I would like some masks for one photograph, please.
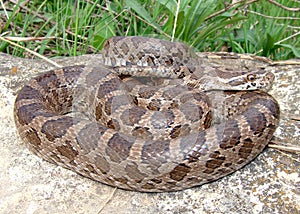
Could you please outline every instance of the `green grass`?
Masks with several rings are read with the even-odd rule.
[[[1,10],[1,17],[9,16],[4,22],[0,38],[14,37],[18,44],[48,57],[63,56],[72,56],[90,53],[96,53],[100,51],[105,40],[111,36],[122,35],[128,36],[133,35],[155,37],[168,40],[181,41],[190,45],[199,51],[224,51],[242,53],[250,53],[271,58],[275,60],[281,60],[293,58],[300,58],[300,10],[292,11],[300,7],[299,1],[277,0],[277,2],[286,7],[285,9],[266,0],[254,1],[243,1],[235,5],[218,0],[181,0],[179,8],[176,0],[119,0],[115,1],[77,0],[56,0],[50,1],[44,0],[18,1],[18,5],[9,1],[0,0],[4,5],[5,10]],[[28,52],[23,49],[0,40],[0,47],[2,52],[23,57],[29,57]],[[39,36],[42,40],[36,40]],[[24,39],[29,41],[20,41]]]

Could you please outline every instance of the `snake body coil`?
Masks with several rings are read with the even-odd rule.
[[[254,72],[241,72],[204,69],[195,54],[183,44],[139,37],[114,37],[106,43],[103,53],[103,65],[87,66],[71,66],[46,72],[30,80],[20,91],[15,102],[15,122],[20,135],[32,151],[44,159],[70,169],[82,175],[109,185],[125,189],[146,192],[176,191],[203,184],[227,175],[239,169],[256,157],[271,139],[279,120],[279,108],[277,102],[266,92],[251,89],[268,88],[274,76],[259,70]],[[128,74],[137,77],[127,77]]]

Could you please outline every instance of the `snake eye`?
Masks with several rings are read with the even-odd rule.
[[[247,76],[247,80],[251,82],[255,81],[256,79],[256,75],[251,74]]]

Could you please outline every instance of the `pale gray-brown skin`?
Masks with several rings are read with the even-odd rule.
[[[201,66],[195,54],[183,44],[139,37],[114,37],[106,43],[103,53],[103,65],[87,66],[72,66],[47,72],[33,79],[23,87],[16,98],[15,107],[15,122],[21,137],[33,152],[47,160],[75,171],[80,174],[103,183],[125,189],[146,192],[176,191],[203,184],[227,175],[239,169],[256,157],[271,139],[279,121],[279,108],[277,102],[266,92],[251,89],[269,87],[274,78],[271,74],[259,70],[248,73],[244,71],[224,71]],[[123,75],[152,76],[138,78],[128,77]],[[223,91],[228,89],[249,91]],[[159,78],[161,73],[163,77],[169,77],[174,79]]]

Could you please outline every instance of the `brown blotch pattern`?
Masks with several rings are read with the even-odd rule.
[[[221,153],[217,151],[209,155],[209,160],[207,160],[205,165],[207,169],[205,170],[204,171],[204,172],[209,174],[213,172],[214,170],[218,168],[223,164],[226,159],[225,156],[220,154]]]
[[[155,178],[151,179],[151,181],[157,184],[158,184],[162,183],[162,179],[158,178]]]
[[[169,150],[169,148],[170,142],[166,140],[164,141],[158,141],[152,142],[150,141],[145,143],[142,150],[142,162],[145,163],[150,163],[150,164],[155,166],[159,166],[168,161],[169,155],[168,156]]]
[[[53,141],[57,138],[60,138],[65,135],[65,134],[69,128],[78,123],[78,120],[74,119],[76,118],[68,117],[63,117],[56,120],[50,120],[44,123],[42,127],[41,132],[44,133],[49,141]]]
[[[110,163],[102,156],[103,155],[97,154],[95,158],[95,164],[98,170],[99,169],[103,174],[107,174],[110,170]]]
[[[173,87],[168,89],[164,91],[163,90],[162,97],[163,97],[168,100],[171,100],[179,94],[183,93],[183,92],[187,94],[184,96],[181,96],[180,99],[182,103],[186,102],[188,100],[192,99],[192,98],[191,94],[188,94],[186,93],[190,90],[185,86],[176,85],[176,87]]]
[[[255,147],[255,143],[249,138],[245,139],[240,145],[241,146],[239,150],[238,151],[238,155],[242,158],[247,159],[247,158],[251,153],[254,147]]]
[[[58,78],[55,73],[55,71],[51,71],[36,77],[35,80],[37,81],[38,85],[42,87],[46,92],[50,92],[48,91],[50,90],[54,91],[54,88],[49,87],[50,85],[53,86],[59,86]]]
[[[115,176],[114,180],[123,184],[127,184],[128,183],[128,179],[123,177],[118,178],[116,177]]]
[[[99,81],[105,78],[105,77],[108,73],[108,70],[107,72],[103,72],[107,70],[104,70],[101,66],[100,68],[102,69],[96,69],[88,73],[85,78],[85,82],[82,83],[84,84],[88,84],[88,86],[92,86],[92,87],[96,85],[98,85]]]
[[[192,103],[186,103],[180,107],[181,112],[185,115],[186,119],[193,122],[197,121],[203,117],[204,112],[202,107]]]
[[[71,146],[71,142],[70,141],[66,141],[64,145],[58,146],[57,149],[60,154],[68,159],[69,159],[71,164],[74,164],[74,160],[77,155],[79,154],[78,151],[77,151]]]
[[[148,109],[154,111],[159,111],[161,106],[163,105],[161,104],[160,100],[156,99],[154,99],[152,100],[151,101],[147,106]]]
[[[239,99],[243,100],[252,99],[254,99],[252,98],[257,96],[257,93],[252,91],[247,91],[247,93],[242,93],[240,96],[242,97]]]
[[[112,98],[110,98],[107,100],[106,100],[105,104],[103,104],[103,105],[99,103],[98,105],[100,109],[101,106],[102,108],[102,116],[107,115],[111,115],[113,111],[112,112],[113,104],[112,105],[113,101],[114,98],[110,97]],[[103,107],[104,106],[104,109]]]
[[[220,139],[220,145],[219,143],[220,148],[225,149],[227,149],[232,148],[240,143],[241,134],[238,126],[238,122],[235,120],[229,120],[225,124],[218,126],[217,127],[217,131],[218,139]]]
[[[81,173],[86,174],[97,174],[97,172],[93,166],[89,164],[88,163],[82,171],[84,171]]]
[[[154,189],[155,188],[154,184],[148,183],[145,184],[140,187],[143,189],[144,189],[151,190],[149,189]]]
[[[205,118],[203,124],[203,129],[207,129],[208,128],[211,126],[212,118],[212,112],[210,109],[204,117]]]
[[[34,129],[32,129],[24,133],[25,136],[23,137],[28,140],[27,141],[34,145],[34,148],[37,149],[38,149],[42,142],[39,136],[38,135],[37,131]]]
[[[85,69],[85,65],[77,65],[75,66],[71,66],[65,67],[63,68],[64,74],[64,79],[65,85],[73,85],[77,83],[78,78],[84,70]]]
[[[138,169],[138,165],[135,163],[130,163],[126,165],[125,170],[130,178],[134,179],[137,183],[141,181],[142,179],[143,181],[143,178],[147,176],[147,175],[143,173]]]
[[[42,87],[44,91],[43,101],[47,103],[48,103],[49,108],[54,110],[58,112],[62,112],[63,110],[62,105],[57,105],[60,104],[60,100],[67,100],[66,97],[68,96],[67,93],[68,92],[63,86],[60,82],[54,71],[51,72],[47,73],[46,73],[42,76],[38,76],[36,79],[38,85]]]
[[[264,99],[260,98],[262,99],[259,99],[259,104],[264,106],[264,107],[268,108],[268,109],[272,114],[274,117],[279,118],[280,112],[278,103],[274,99],[270,100]]]
[[[79,131],[77,137],[76,135],[76,140],[81,149],[87,154],[88,153],[96,149],[99,145],[99,141],[104,132],[107,130],[107,127],[101,126],[99,124],[95,123],[90,123],[84,127]]]
[[[170,137],[174,139],[175,138],[176,138],[180,135],[181,131],[181,125],[177,125],[179,126],[176,126],[171,130]]]
[[[153,137],[151,132],[148,130],[151,128],[147,127],[142,127],[138,126],[140,127],[135,127],[132,131],[132,133],[131,131],[132,136],[144,139],[152,139],[152,137]]]
[[[123,54],[127,55],[130,49],[129,48],[127,44],[126,43],[122,43],[121,48],[121,49],[123,53]]]
[[[189,134],[191,131],[191,127],[190,129],[189,125],[185,124],[185,125],[182,126],[182,125],[175,126],[171,131],[170,134],[170,138],[174,139],[179,137],[182,136]]]
[[[244,117],[246,118],[247,122],[250,127],[251,131],[253,131],[254,135],[256,135],[261,136],[261,135],[266,127],[266,118],[264,114],[260,112],[259,111],[259,110],[255,108],[252,108],[248,110],[246,111],[248,112],[244,113]]]
[[[170,173],[170,178],[174,180],[179,181],[183,179],[191,170],[191,167],[188,166],[182,163],[183,164],[180,164],[173,169]]]
[[[46,107],[40,103],[33,103],[31,104],[22,106],[17,109],[16,110],[17,118],[18,116],[20,125],[27,125],[32,122],[32,120],[36,117],[40,116],[45,117],[52,117],[53,115],[54,114],[44,109]]]
[[[141,89],[138,93],[139,97],[147,99],[151,98],[155,93],[156,92],[155,90],[151,90],[148,88],[144,89]]]
[[[97,94],[97,98],[102,99],[100,98],[107,97],[105,96],[111,92],[111,91],[115,91],[119,89],[122,84],[120,79],[116,77],[117,78],[112,78],[102,83],[100,88],[99,89]]]
[[[107,144],[107,148],[105,150],[107,155],[110,157],[111,161],[119,163],[122,161],[126,160],[126,159],[129,155],[130,150],[134,142],[135,141],[131,141],[124,139],[126,138],[122,136],[118,133],[116,133],[110,138]]]
[[[120,126],[119,122],[115,119],[112,119],[110,120],[106,123],[107,127],[113,129],[117,131],[120,130]]]
[[[186,158],[188,161],[188,163],[192,163],[197,162],[200,157],[203,156],[207,155],[208,149],[209,148],[201,148],[202,145],[205,144],[206,140],[206,133],[203,131],[198,134],[196,140],[195,138],[195,142],[197,142],[197,146],[200,147],[196,150],[192,150],[191,153],[188,153]],[[181,148],[181,150],[184,150],[185,148],[185,141],[183,136],[183,138]]]
[[[31,87],[32,86],[25,85],[21,90],[18,95],[17,98],[17,100],[21,100],[26,99],[24,100],[31,99],[35,98],[42,99],[43,96],[42,95],[39,91]]]
[[[120,117],[122,121],[124,124],[132,126],[132,125],[136,124],[140,121],[142,116],[146,113],[146,110],[135,106],[135,107],[132,108],[124,111]]]
[[[101,118],[102,120],[103,115],[102,111],[103,107],[103,105],[99,102],[98,102],[95,108],[95,118],[98,122]]]
[[[174,121],[173,123],[175,117],[173,112],[170,110],[165,110],[167,111],[158,112],[154,111],[151,117],[151,125],[156,129],[164,129],[165,127],[170,125],[174,123]],[[161,122],[162,121],[164,122]]]

